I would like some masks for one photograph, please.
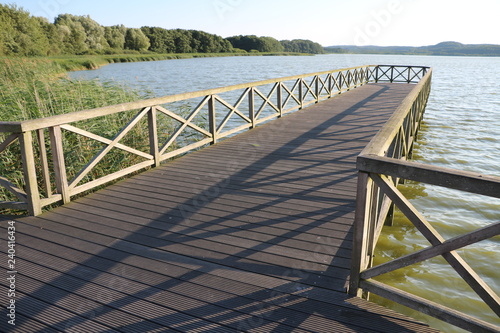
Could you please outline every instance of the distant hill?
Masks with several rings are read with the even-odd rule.
[[[391,54],[414,55],[431,55],[454,56],[500,56],[500,45],[490,44],[464,44],[456,42],[444,42],[430,46],[415,47],[407,46],[363,46],[345,45],[324,47],[327,53],[343,53],[366,54]]]

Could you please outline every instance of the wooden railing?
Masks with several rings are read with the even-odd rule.
[[[349,290],[350,294],[360,296],[370,292],[473,332],[500,332],[499,327],[460,312],[372,279],[378,276],[441,255],[462,278],[493,311],[500,316],[500,308],[499,297],[459,255],[456,250],[500,234],[500,222],[446,241],[396,187],[401,180],[410,180],[493,197],[500,198],[500,177],[489,176],[428,165],[407,160],[410,156],[430,90],[432,70],[428,71],[384,127],[371,141],[358,157],[357,166],[359,171],[356,215],[355,220],[352,267]],[[391,217],[394,204],[405,215],[430,243],[430,247],[373,267],[373,257],[378,238],[383,226]],[[393,82],[402,78],[411,78],[413,75],[388,65],[378,69],[386,80]]]
[[[0,122],[0,153],[14,154],[13,160],[21,161],[16,180],[0,174],[0,186],[10,199],[0,201],[0,208],[26,210],[33,215],[41,214],[42,207],[58,202],[67,203],[74,196],[145,168],[157,166],[164,161],[209,144],[213,144],[223,138],[254,127],[260,124],[362,85],[382,79],[375,76],[378,66],[362,66],[352,68],[288,77],[145,100],[22,122]],[[114,169],[96,172],[96,166],[116,150],[129,157],[125,166]],[[116,133],[107,133],[112,127],[96,132],[95,125],[107,117],[119,117],[123,124]],[[82,154],[74,151],[74,146],[86,146],[80,149],[96,150],[86,161],[81,162]],[[68,165],[70,159],[80,161],[82,166]],[[138,139],[125,140],[133,131]]]

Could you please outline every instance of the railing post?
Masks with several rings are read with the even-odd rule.
[[[348,291],[350,295],[361,297],[363,292],[359,289],[360,274],[367,266],[369,262],[367,259],[368,251],[368,244],[367,239],[369,236],[369,210],[371,198],[371,190],[373,182],[370,178],[368,173],[360,171],[358,175],[357,189],[356,206],[353,235],[353,244],[351,268],[349,287]]]
[[[315,82],[315,97],[316,95],[315,102],[318,103],[319,103],[319,96],[320,92],[319,85],[319,77],[317,74],[314,78]]]
[[[39,215],[42,213],[41,207],[40,194],[39,194],[33,149],[33,140],[31,132],[24,132],[19,135],[20,144],[21,148],[21,155],[23,166],[25,184],[26,188],[27,200],[29,214],[34,216]]]
[[[213,94],[209,99],[208,104],[208,108],[209,116],[208,114],[209,122],[209,130],[212,135],[212,141],[211,143],[212,145],[217,143],[218,136],[217,131],[217,124],[215,106],[215,97]]]
[[[64,154],[62,142],[62,135],[60,126],[49,127],[52,154],[54,167],[56,187],[58,192],[62,195],[63,204],[70,203],[70,197],[66,171],[64,158]]]
[[[157,167],[160,165],[160,158],[158,142],[157,121],[157,111],[155,107],[152,107],[148,114],[148,125],[149,135],[150,153],[153,157],[155,162],[154,166]]]
[[[303,87],[303,79],[298,79],[300,80],[299,87],[299,97],[300,105],[300,109],[303,109],[304,104]]]
[[[332,96],[333,98],[333,80],[331,72],[329,75],[328,73],[328,91],[330,99]]]
[[[279,113],[279,115],[280,119],[283,115],[283,103],[282,90],[283,90],[282,86],[282,82],[278,82],[277,93],[277,101]]]
[[[40,159],[42,171],[43,185],[45,192],[47,197],[50,197],[52,194],[50,179],[50,175],[48,159],[46,147],[45,142],[45,137],[43,128],[36,131],[40,150]]]
[[[248,93],[249,113],[249,117],[251,121],[251,126],[250,128],[252,129],[256,127],[255,110],[255,92],[253,86],[251,89],[250,87]]]

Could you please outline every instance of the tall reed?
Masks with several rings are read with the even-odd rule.
[[[102,83],[98,81],[76,81],[68,79],[63,68],[59,65],[48,60],[32,59],[0,59],[0,121],[20,121],[40,118],[137,100],[148,96],[116,83]],[[78,173],[103,146],[97,142],[69,132],[64,132],[64,147],[68,177],[70,179]],[[133,116],[134,111],[102,117],[74,124],[78,127],[110,139],[114,137]],[[13,144],[0,154],[0,175],[20,188],[24,187],[19,144]],[[83,181],[95,179],[138,162],[121,150],[115,149],[102,160]],[[135,128],[120,142],[149,153],[149,141],[147,137],[147,127],[143,124]],[[0,193],[0,201],[17,201],[14,195],[1,186]],[[7,137],[10,133],[0,133],[0,144]],[[39,150],[39,143],[35,142],[34,152]],[[45,146],[50,146],[46,138]],[[170,123],[162,126],[171,127]]]

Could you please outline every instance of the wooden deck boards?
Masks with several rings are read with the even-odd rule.
[[[17,312],[15,331],[138,332],[437,332],[427,326],[400,314],[346,294],[350,264],[356,181],[355,158],[413,87],[405,84],[370,84],[183,157],[39,216],[16,219]],[[5,320],[0,320],[0,331],[11,330]],[[0,294],[2,304],[8,300],[5,292]],[[2,253],[6,253],[5,242],[1,242]]]

